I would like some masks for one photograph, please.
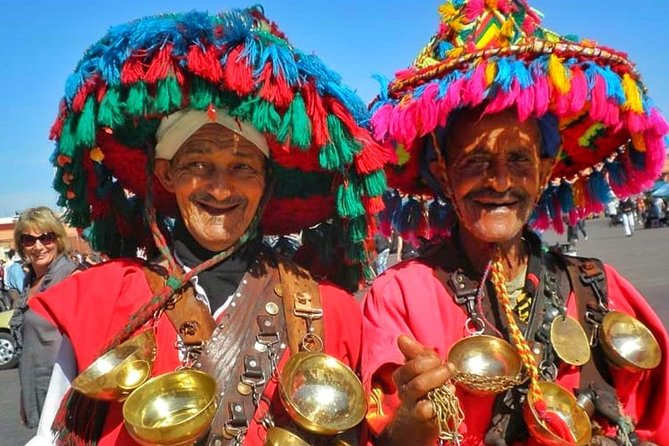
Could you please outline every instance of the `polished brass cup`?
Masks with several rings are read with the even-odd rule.
[[[216,381],[206,373],[189,369],[184,369],[157,376],[149,380],[131,394],[125,402],[123,408],[123,415],[126,429],[135,440],[143,445],[167,445],[174,446],[191,445],[207,432],[216,412],[217,404]]]
[[[286,429],[278,427],[272,427],[267,431],[267,435],[263,446],[309,446],[309,443],[308,443],[298,436]]]
[[[539,384],[547,410],[558,416],[566,423],[574,438],[573,442],[565,441],[549,429],[540,418],[535,409],[535,402],[530,392],[524,406],[523,415],[529,431],[534,439],[547,446],[583,446],[590,443],[592,432],[590,420],[585,410],[578,405],[575,396],[563,387],[553,382],[541,381]]]
[[[367,403],[361,382],[352,370],[336,358],[320,352],[299,352],[291,356],[281,372],[279,383],[280,396],[288,414],[299,426],[307,431],[321,435],[334,435],[352,428],[361,422],[367,410]]]
[[[662,355],[659,345],[652,332],[639,321],[631,316],[617,311],[610,311],[605,315],[600,328],[600,340],[608,360],[614,365],[627,370],[636,372],[653,369],[659,365]]]
[[[499,393],[521,383],[520,375],[522,364],[520,357],[513,346],[501,338],[485,335],[477,335],[461,339],[450,348],[447,359],[455,368],[456,373],[452,378],[457,384],[471,393],[478,395],[489,395]]]
[[[72,387],[81,393],[93,399],[108,401],[122,401],[127,398],[130,393],[146,381],[151,373],[153,363],[156,353],[156,342],[154,332],[150,330],[146,330],[141,333],[125,341],[96,360],[72,381]]]

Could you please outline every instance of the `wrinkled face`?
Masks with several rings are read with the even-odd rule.
[[[39,269],[48,267],[55,259],[59,254],[58,250],[57,237],[53,232],[45,232],[33,227],[30,231],[23,232],[20,238],[24,255],[27,261],[35,268]]]
[[[537,123],[531,119],[520,122],[514,109],[483,117],[474,111],[467,111],[460,115],[453,124],[447,136],[445,166],[442,160],[433,172],[456,207],[461,226],[475,238],[488,243],[503,243],[511,240],[518,235],[529,218],[543,186],[549,175],[552,159],[540,160],[541,137]]]
[[[174,193],[185,227],[199,244],[208,250],[217,252],[228,248],[236,242],[245,232],[257,211],[265,188],[265,157],[261,151],[248,141],[238,136],[223,126],[214,123],[204,125],[185,141],[172,160],[156,160],[156,173],[167,190]]]

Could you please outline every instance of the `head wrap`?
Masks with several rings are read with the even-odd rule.
[[[625,54],[573,36],[562,36],[543,27],[538,13],[523,0],[447,0],[439,9],[440,22],[438,30],[410,67],[400,72],[383,89],[372,105],[374,134],[378,140],[394,145],[399,162],[388,169],[389,184],[404,193],[434,195],[421,173],[423,153],[431,140],[430,134],[447,125],[452,114],[461,108],[482,107],[485,113],[493,113],[507,109],[516,109],[519,119],[538,118],[544,140],[543,155],[556,158],[553,172],[534,212],[533,223],[538,228],[561,228],[563,215],[573,221],[593,212],[599,212],[614,195],[625,197],[639,192],[651,185],[660,172],[665,155],[664,137],[668,130],[666,121],[651,101],[637,71]],[[559,128],[560,138],[555,138],[554,128]]]

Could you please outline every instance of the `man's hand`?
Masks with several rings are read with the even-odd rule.
[[[435,351],[406,336],[402,335],[398,339],[398,346],[405,358],[405,364],[399,367],[393,374],[393,379],[396,386],[401,404],[394,416],[393,420],[380,437],[382,445],[434,445],[438,435],[437,427],[433,420],[435,413],[431,403],[425,397],[429,391],[446,383],[452,375],[452,370],[442,362]]]

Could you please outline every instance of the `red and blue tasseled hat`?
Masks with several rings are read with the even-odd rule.
[[[481,106],[488,114],[515,107],[521,120],[531,117],[542,118],[551,115],[556,118],[561,138],[548,156],[557,158],[550,182],[542,195],[533,215],[533,224],[542,230],[552,226],[561,232],[563,215],[567,215],[572,222],[593,212],[600,212],[613,195],[624,197],[644,191],[658,177],[665,157],[664,137],[668,130],[666,121],[651,101],[637,71],[625,54],[578,38],[561,36],[542,27],[539,14],[523,0],[448,0],[439,8],[440,22],[438,31],[409,68],[398,73],[372,105],[374,134],[377,140],[394,144],[399,162],[388,170],[388,184],[407,194],[432,195],[428,182],[421,176],[421,164],[428,135],[447,124],[450,116],[458,109]]]
[[[92,246],[113,256],[134,252],[137,247],[150,243],[150,235],[142,215],[147,185],[147,148],[155,144],[155,133],[162,118],[185,107],[209,112],[224,108],[229,115],[255,126],[268,140],[275,188],[262,216],[261,227],[264,234],[288,234],[331,218],[343,229],[350,264],[366,262],[365,240],[371,237],[374,216],[383,206],[381,195],[387,187],[383,166],[394,155],[377,144],[364,126],[369,120],[369,112],[359,98],[317,57],[294,48],[275,24],[269,21],[258,7],[212,15],[200,12],[154,16],[111,28],[101,40],[89,48],[66,83],[66,92],[50,137],[57,142],[53,160],[57,170],[53,187],[60,193],[59,205],[67,208],[67,221],[79,228],[90,227]],[[174,197],[153,180],[153,204],[160,215],[170,217],[177,212]]]

